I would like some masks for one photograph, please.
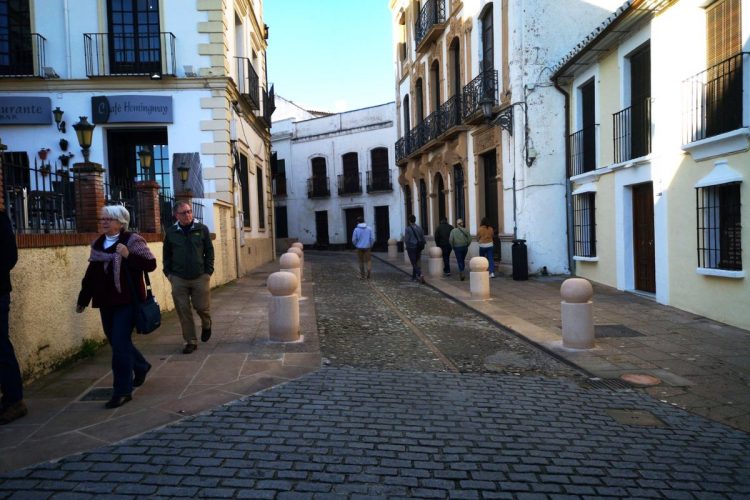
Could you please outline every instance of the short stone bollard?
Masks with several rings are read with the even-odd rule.
[[[298,256],[298,257],[300,261],[300,273],[299,278],[301,282],[304,278],[304,252],[300,249],[297,247],[292,247],[286,252],[288,253],[292,253]]]
[[[292,272],[280,271],[270,275],[267,280],[267,286],[272,296],[269,303],[268,317],[269,323],[269,340],[276,342],[294,342],[300,339],[299,300],[295,292],[298,285],[298,279]]]
[[[388,259],[393,259],[397,258],[397,241],[392,238],[388,240],[388,254],[387,252]]]
[[[470,288],[472,299],[488,299],[490,296],[489,271],[488,273],[489,263],[488,258],[482,257],[474,257],[469,261],[470,275]]]
[[[304,251],[304,245],[300,242],[294,242],[289,246],[298,248],[303,251]]]
[[[301,297],[301,292],[300,259],[295,253],[288,252],[280,256],[280,271],[293,273],[297,280],[295,292],[297,297]]]
[[[593,288],[589,281],[581,278],[569,278],[562,283],[560,291],[562,300],[561,305],[562,338],[563,346],[568,348],[583,349],[592,349],[595,345],[595,336],[593,314],[593,304],[591,300],[593,293]]]
[[[428,261],[428,275],[434,277],[438,277],[442,275],[443,266],[442,253],[442,248],[435,246],[431,247],[427,250],[429,258]]]

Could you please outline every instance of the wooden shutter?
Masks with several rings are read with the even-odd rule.
[[[711,67],[723,61],[740,52],[742,47],[741,28],[741,0],[719,0],[707,8],[707,66]]]

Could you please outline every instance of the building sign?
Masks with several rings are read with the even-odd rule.
[[[100,96],[92,97],[92,111],[93,123],[97,124],[108,123],[173,123],[172,104],[172,96],[124,95],[115,96]]]
[[[52,123],[51,100],[49,97],[9,97],[0,97],[0,125],[8,125],[31,124],[48,125]]]

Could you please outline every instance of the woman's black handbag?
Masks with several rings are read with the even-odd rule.
[[[147,272],[144,273],[147,296],[145,301],[141,302],[138,297],[130,272],[126,270],[128,280],[134,299],[134,320],[136,332],[140,334],[149,334],[158,328],[161,323],[161,313],[160,308],[152,292],[149,276]]]

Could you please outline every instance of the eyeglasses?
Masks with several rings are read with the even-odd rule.
[[[112,218],[100,218],[99,221],[103,223],[118,222],[120,222],[116,219]]]
[[[177,211],[177,215],[182,215],[191,214],[193,213],[192,210],[184,210],[186,211],[178,212]]]

